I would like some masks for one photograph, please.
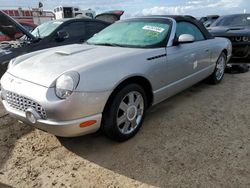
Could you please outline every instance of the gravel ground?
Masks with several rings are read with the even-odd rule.
[[[250,187],[250,126],[249,122],[250,108],[250,73],[243,74],[227,74],[224,81],[220,85],[214,86],[201,83],[154,107],[149,110],[143,127],[136,137],[124,143],[117,143],[108,139],[100,133],[76,138],[65,139],[59,138],[19,123],[6,114],[0,105],[0,182],[0,186],[27,187],[146,187],[150,186],[171,187]]]

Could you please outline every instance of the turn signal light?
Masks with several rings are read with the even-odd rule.
[[[79,126],[82,128],[90,126],[96,123],[98,121],[94,120],[89,120],[91,121],[82,122]]]

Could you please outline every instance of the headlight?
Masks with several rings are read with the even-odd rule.
[[[78,83],[79,83],[80,77],[78,73],[76,72],[69,72],[62,75],[57,79],[56,83],[55,92],[58,98],[59,97],[61,99],[65,99],[69,97],[77,87]]]
[[[235,41],[237,42],[241,42],[242,41],[242,37],[235,37]]]
[[[250,41],[250,37],[246,36],[236,36],[238,37],[235,37],[234,36],[233,41],[240,42],[246,42]]]
[[[249,41],[249,37],[242,37],[242,39],[244,42],[248,42]]]

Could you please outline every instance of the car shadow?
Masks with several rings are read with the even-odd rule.
[[[186,155],[186,151],[181,151],[181,148],[174,146],[174,142],[182,137],[178,132],[177,135],[171,135],[171,129],[175,129],[173,124],[168,124],[167,120],[171,118],[176,118],[170,112],[174,110],[180,104],[187,100],[189,100],[197,95],[201,92],[206,92],[206,90],[214,86],[210,86],[202,82],[162,103],[150,108],[147,113],[143,127],[141,129],[135,137],[123,143],[117,143],[107,138],[100,132],[90,135],[74,138],[58,138],[62,145],[75,154],[87,160],[117,173],[144,183],[156,186],[162,186],[166,185],[166,175],[172,173],[171,167],[175,168],[173,166],[175,155]],[[176,161],[180,167],[180,169],[184,167],[181,161]],[[168,146],[173,146],[169,150]]]
[[[0,182],[0,188],[12,188],[12,186],[7,185]]]

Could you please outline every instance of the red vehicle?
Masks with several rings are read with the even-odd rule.
[[[45,11],[39,8],[33,8],[29,9],[25,8],[12,8],[10,9],[2,9],[2,11],[6,13],[6,14],[10,16],[19,22],[33,23],[34,24],[39,25],[45,22],[50,21],[55,19],[55,15],[53,12],[49,11]]]
[[[17,39],[23,36],[23,34],[20,30],[20,32],[17,32],[14,36],[14,38],[9,38],[11,37],[4,35],[1,31],[0,34],[0,42],[5,41],[9,41],[15,39]],[[31,31],[35,29],[37,26],[38,25],[29,22],[25,22],[19,21],[19,22],[27,31]]]

